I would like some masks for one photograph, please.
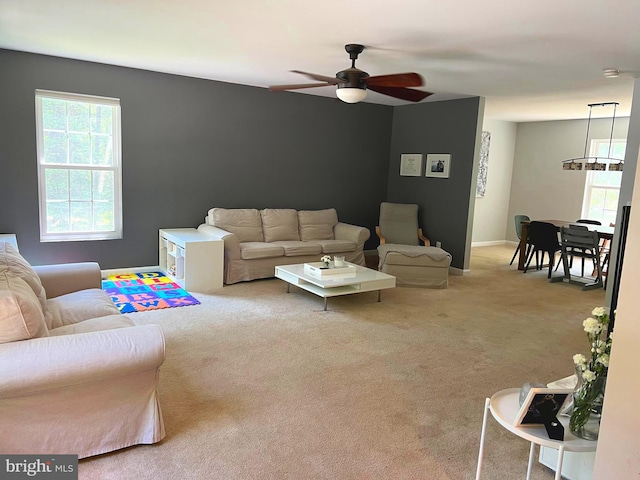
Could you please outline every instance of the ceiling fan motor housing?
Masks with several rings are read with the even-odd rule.
[[[366,89],[366,84],[364,80],[365,78],[369,77],[369,74],[354,67],[341,71],[336,74],[336,78],[343,80],[345,82],[338,83],[337,86],[339,88],[355,88]]]

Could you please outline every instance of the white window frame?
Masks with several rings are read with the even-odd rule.
[[[121,118],[120,99],[112,98],[43,90],[38,89],[35,93],[36,107],[36,129],[38,176],[40,242],[51,242],[97,240],[121,239],[123,235],[122,208],[122,160],[121,137]],[[42,108],[42,98],[53,98],[66,101],[103,105],[113,107],[112,128],[112,165],[95,165],[60,163],[45,163],[44,144],[44,134]],[[57,169],[93,171],[113,171],[114,184],[113,213],[114,226],[113,230],[53,232],[47,232],[47,226],[46,169],[52,167]]]
[[[597,170],[590,170],[586,172],[584,195],[582,209],[582,218],[590,218],[590,209],[592,190],[595,188],[616,191],[620,192],[620,187],[605,185],[595,184]],[[604,145],[608,148],[610,141],[609,139],[592,139],[590,147],[590,157],[598,157],[598,163],[607,163],[607,171],[610,163],[614,163],[615,161],[608,158],[601,158],[603,157],[597,154],[601,146]],[[612,139],[610,144],[624,144],[626,149],[627,139]],[[624,160],[624,158],[620,158],[619,160]]]

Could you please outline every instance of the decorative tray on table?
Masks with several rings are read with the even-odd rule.
[[[332,261],[327,268],[323,262],[314,262],[312,263],[304,263],[304,273],[318,277],[322,277],[339,274],[345,275],[346,274],[355,274],[357,268],[353,265],[346,264],[343,266],[335,267]]]

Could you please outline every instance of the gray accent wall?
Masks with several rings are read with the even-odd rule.
[[[0,104],[2,176],[0,180],[0,231],[16,233],[21,251],[32,263],[41,264],[71,261],[98,260],[104,269],[157,264],[157,229],[162,228],[194,227],[201,223],[210,207],[321,209],[335,207],[340,220],[375,228],[378,204],[385,199],[392,114],[392,107],[369,104],[347,105],[337,100],[293,93],[277,93],[258,88],[5,50],[0,52]],[[122,118],[124,238],[112,241],[39,243],[34,94],[36,89],[43,89],[121,98]]]
[[[104,269],[157,265],[158,228],[197,227],[211,207],[324,209],[335,207],[341,221],[369,227],[372,237],[364,248],[375,249],[378,243],[374,230],[378,220],[380,202],[387,200],[388,187],[394,200],[421,204],[426,231],[450,248],[455,259],[464,256],[459,245],[464,243],[468,191],[478,98],[398,107],[362,103],[351,106],[336,99],[289,92],[271,92],[266,89],[0,49],[0,233],[16,233],[21,252],[33,265],[77,261],[98,261]],[[41,89],[120,98],[122,109],[123,187],[124,238],[120,240],[46,243],[39,242],[37,171],[35,132],[35,89]],[[453,153],[452,180],[416,178],[423,187],[405,189],[403,179],[398,179],[399,152]]]
[[[419,205],[420,226],[433,245],[438,241],[442,242],[442,247],[453,255],[452,266],[461,269],[466,268],[465,261],[469,231],[468,219],[473,210],[470,206],[470,190],[475,191],[476,179],[473,175],[476,152],[476,133],[482,118],[481,97],[467,99],[394,107],[393,128],[387,195],[388,201],[398,203],[415,203]],[[451,165],[449,179],[425,177],[426,154],[451,154]],[[423,153],[423,161],[421,177],[400,176],[400,160],[403,153]]]

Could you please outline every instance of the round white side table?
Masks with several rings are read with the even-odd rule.
[[[563,416],[558,418],[565,429],[563,441],[550,439],[544,425],[514,426],[514,420],[520,409],[519,400],[520,388],[512,388],[499,391],[485,401],[485,405],[476,476],[476,480],[480,480],[487,420],[489,411],[500,425],[517,436],[531,442],[526,479],[530,480],[536,445],[544,446],[558,450],[558,457],[555,480],[561,479],[563,457],[565,451],[580,452],[591,452],[596,450],[597,442],[580,439],[571,433],[568,426],[568,417]]]

